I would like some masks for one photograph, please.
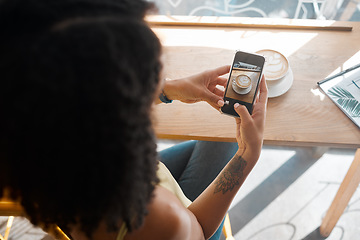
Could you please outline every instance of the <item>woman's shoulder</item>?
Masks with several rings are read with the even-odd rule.
[[[179,239],[183,240],[190,239],[198,239],[193,236],[194,232],[194,228],[200,228],[200,229],[195,230],[195,235],[203,236],[201,228],[196,219],[194,215],[186,208],[182,204],[176,197],[175,195],[166,189],[160,186],[157,186],[154,192],[154,196],[148,206],[148,214],[145,218],[144,224],[138,229],[126,235],[125,240],[142,239],[158,239],[175,240]]]

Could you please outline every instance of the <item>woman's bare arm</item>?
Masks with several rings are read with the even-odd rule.
[[[234,197],[255,165],[260,155],[263,139],[263,134],[265,122],[267,99],[267,89],[264,77],[260,86],[260,94],[254,106],[253,114],[250,116],[247,110],[244,106],[235,106],[235,109],[241,118],[236,119],[237,129],[236,135],[239,149],[233,158],[229,162],[216,178],[192,204],[187,208],[192,211],[202,226],[205,238],[209,238],[217,229],[224,217]]]

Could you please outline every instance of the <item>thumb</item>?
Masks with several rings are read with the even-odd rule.
[[[247,109],[244,105],[240,105],[239,103],[235,103],[234,105],[234,109],[238,114],[240,117],[241,121],[241,125],[245,126],[246,125],[250,124],[252,121],[251,115],[250,114]]]

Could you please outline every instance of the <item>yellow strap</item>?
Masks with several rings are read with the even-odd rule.
[[[127,232],[126,224],[124,223],[123,223],[120,229],[116,240],[123,240]]]
[[[10,234],[10,230],[12,226],[14,218],[13,216],[9,216],[8,220],[7,225],[4,236],[4,238],[3,236],[4,240],[8,240],[9,234]]]

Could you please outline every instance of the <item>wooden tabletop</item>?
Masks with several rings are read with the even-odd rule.
[[[360,130],[328,97],[324,96],[318,88],[316,83],[335,72],[347,68],[360,62],[360,22],[353,22],[313,21],[317,28],[311,28],[311,21],[276,20],[276,24],[283,27],[279,28],[273,27],[270,19],[268,24],[264,24],[264,19],[257,25],[252,24],[248,27],[204,24],[177,24],[153,24],[152,28],[161,40],[164,46],[164,77],[173,78],[179,78],[200,72],[204,70],[231,64],[235,50],[254,52],[261,49],[272,49],[280,51],[287,57],[294,75],[294,83],[288,92],[278,97],[269,99],[264,140],[264,144],[279,145],[306,146],[322,146],[356,148],[360,147]],[[222,114],[205,103],[185,104],[175,101],[171,104],[161,104],[155,107],[156,133],[160,138],[177,139],[191,139],[215,141],[235,141],[235,122],[233,118]],[[207,18],[206,22],[229,22],[229,19],[235,24],[243,22],[242,18],[215,18]]]

